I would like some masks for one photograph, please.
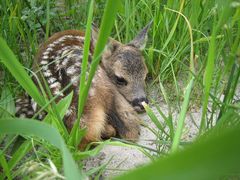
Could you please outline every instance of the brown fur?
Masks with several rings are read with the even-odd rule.
[[[97,141],[115,136],[134,141],[137,140],[140,133],[139,123],[139,119],[136,111],[144,110],[141,104],[143,101],[147,102],[145,91],[144,92],[147,69],[140,51],[146,38],[146,34],[149,24],[133,41],[126,45],[109,38],[109,42],[102,56],[101,63],[97,70],[92,83],[81,120],[80,127],[87,127],[87,133],[81,143],[81,149],[90,142]],[[76,76],[80,74],[80,68],[81,58],[84,40],[84,32],[73,30],[55,33],[47,42],[42,45],[38,52],[34,66],[35,71],[39,70],[39,63],[44,64],[46,60],[51,65],[41,65],[40,68],[45,68],[43,75],[46,80],[49,84],[50,89],[53,95],[57,95],[63,87],[72,82],[72,86],[63,94],[60,94],[56,101],[57,103],[64,96],[73,90],[74,94],[73,99],[68,113],[65,117],[65,123],[70,131],[77,117],[78,88],[79,84],[79,80],[73,80]],[[90,51],[92,55],[97,36],[97,32],[93,30]],[[69,46],[70,55],[63,57],[64,52],[63,48]],[[59,41],[61,37],[66,37]],[[75,71],[72,74],[70,70]]]

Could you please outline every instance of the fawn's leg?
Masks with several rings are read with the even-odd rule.
[[[114,111],[115,113],[111,116],[113,121],[112,124],[115,129],[120,137],[125,139],[128,140],[134,141],[138,140],[138,138],[140,134],[140,120],[137,114],[132,107],[122,95],[118,92],[116,92],[114,99]]]
[[[106,115],[104,107],[100,104],[95,106],[92,109],[85,113],[84,112],[84,116],[81,119],[81,127],[85,127],[87,128],[87,132],[83,139],[82,140],[79,147],[81,148],[79,149],[83,149],[87,146],[86,145],[92,142],[101,141],[102,137],[102,134],[105,130],[106,119]]]
[[[102,136],[101,134],[102,139],[108,139],[112,137],[115,137],[117,134],[116,129],[110,124],[108,123],[105,125],[104,132],[102,132]]]

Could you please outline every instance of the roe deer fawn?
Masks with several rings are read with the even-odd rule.
[[[87,128],[87,132],[81,143],[82,147],[91,142],[115,136],[134,141],[138,139],[140,133],[139,120],[137,113],[143,111],[142,101],[148,103],[145,91],[145,80],[147,73],[147,69],[141,51],[145,46],[147,38],[147,32],[151,24],[150,22],[134,39],[127,44],[123,44],[110,38],[101,57],[101,61],[92,82],[79,126]],[[48,84],[52,94],[57,97],[56,103],[73,90],[73,98],[70,106],[64,118],[64,122],[70,131],[77,117],[77,112],[79,85],[79,76],[81,72],[81,65],[83,54],[84,36],[84,32],[76,30],[69,30],[53,34],[40,48],[35,60],[34,71],[41,69],[42,74]],[[31,117],[36,109],[34,106],[29,106],[30,98],[23,101],[18,101],[16,105],[20,107],[17,113],[18,116],[23,115]],[[90,62],[98,34],[97,29],[93,27],[91,38],[89,61]],[[70,87],[62,93],[60,91],[71,82]]]

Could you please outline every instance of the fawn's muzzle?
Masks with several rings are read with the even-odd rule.
[[[145,112],[145,110],[142,104],[144,101],[147,105],[149,101],[148,100],[146,97],[140,97],[142,98],[137,98],[132,101],[132,103],[131,103],[135,111],[140,112]]]

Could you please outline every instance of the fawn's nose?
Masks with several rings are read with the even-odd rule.
[[[145,110],[142,104],[144,101],[147,105],[149,101],[148,100],[146,97],[140,97],[142,98],[137,98],[132,101],[132,105],[134,109],[138,112],[145,112]]]

